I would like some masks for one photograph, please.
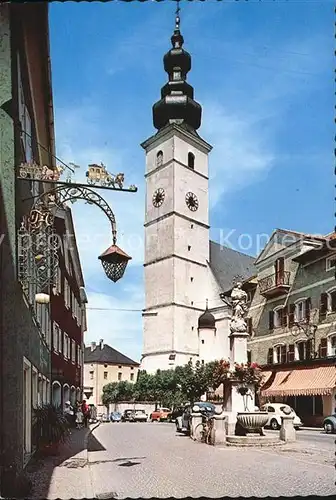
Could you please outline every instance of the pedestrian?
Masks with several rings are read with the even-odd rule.
[[[90,414],[88,404],[87,406],[86,400],[83,400],[82,402],[81,409],[83,414],[84,424],[85,427],[88,427],[88,422]]]
[[[68,421],[69,425],[70,426],[72,427],[74,423],[74,412],[72,407],[70,401],[66,401],[65,404],[64,413]]]
[[[84,417],[82,411],[81,406],[78,402],[76,414],[76,425],[77,429],[80,429],[83,425]]]

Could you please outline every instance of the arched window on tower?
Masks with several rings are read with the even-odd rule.
[[[188,167],[194,169],[195,157],[193,153],[189,152],[188,155]]]
[[[161,150],[157,153],[156,160],[156,166],[158,167],[162,165],[163,163],[163,152]]]

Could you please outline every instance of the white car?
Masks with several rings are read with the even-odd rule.
[[[297,415],[293,409],[289,405],[282,403],[269,403],[264,405],[260,409],[260,411],[267,411],[269,415],[268,423],[264,427],[269,427],[274,430],[279,429],[282,422],[281,417],[289,414],[294,415],[294,420],[293,422],[295,430],[303,426],[301,419]]]

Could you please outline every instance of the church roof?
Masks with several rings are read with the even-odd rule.
[[[139,364],[113,348],[106,344],[104,344],[102,348],[98,344],[92,352],[91,347],[85,347],[84,356],[84,363],[99,363],[127,365],[138,366]]]
[[[257,273],[255,266],[254,267],[255,258],[227,247],[219,244],[213,241],[210,241],[210,267],[216,279],[224,292],[231,289],[236,276],[240,276],[242,280],[246,280],[248,278],[256,275]]]

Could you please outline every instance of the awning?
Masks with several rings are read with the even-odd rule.
[[[263,378],[262,385],[264,386],[269,380],[273,373],[272,371],[263,371],[261,372],[263,376]]]
[[[322,367],[318,367],[298,369],[287,371],[282,371],[276,372],[274,380],[271,385],[271,386],[264,390],[261,389],[261,395],[265,397],[270,396],[299,396],[322,395],[330,395],[335,387],[336,383],[336,366],[324,366]]]

